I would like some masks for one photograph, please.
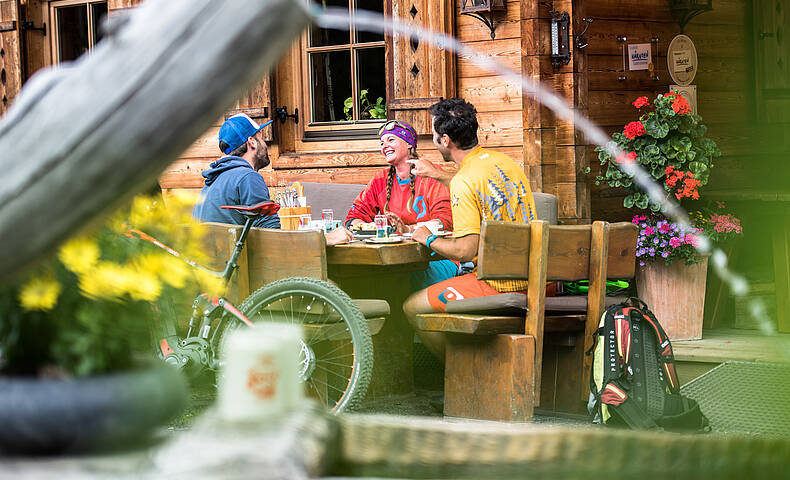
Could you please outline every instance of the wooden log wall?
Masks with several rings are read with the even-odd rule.
[[[715,0],[713,10],[699,15],[686,26],[685,32],[695,43],[698,55],[698,72],[694,81],[698,92],[698,112],[709,129],[709,136],[717,142],[723,154],[713,169],[708,190],[741,189],[760,185],[760,180],[771,170],[772,156],[766,154],[766,148],[778,141],[786,153],[788,144],[786,137],[765,142],[766,133],[755,117],[753,72],[754,58],[752,39],[752,9],[750,0]],[[666,91],[672,81],[667,72],[666,53],[670,40],[681,31],[672,18],[666,0],[589,0],[586,5],[588,15],[595,19],[587,34],[589,46],[586,50],[587,57],[588,105],[591,118],[610,133],[621,130],[625,124],[638,119],[639,113],[630,103],[641,94],[650,97]],[[592,217],[596,219],[629,220],[633,213],[622,206],[623,193],[604,184],[597,186],[593,182],[601,167],[591,147],[589,153],[592,170],[588,177],[591,190]],[[658,59],[653,61],[658,69],[659,81],[652,80],[647,72],[622,72],[622,43],[617,41],[617,36],[626,36],[629,43],[647,43],[658,37]],[[627,80],[617,81],[622,74]]]
[[[380,152],[378,139],[304,142],[291,119],[284,124],[275,123],[275,141],[270,144],[271,165],[260,172],[274,191],[295,181],[341,183],[367,183],[377,171],[386,165]],[[457,61],[457,93],[477,107],[480,126],[479,135],[481,144],[506,154],[524,167],[521,88],[516,83],[486,71],[460,57]],[[481,52],[491,55],[516,71],[520,70],[521,39],[520,24],[520,1],[507,1],[507,14],[497,16],[496,40],[491,40],[489,31],[479,20],[460,14],[456,1],[455,34],[465,44]],[[201,171],[221,155],[217,146],[217,136],[221,120],[212,127],[160,177],[160,184],[164,190],[177,189],[198,190],[202,185]],[[275,70],[276,106],[288,105],[291,112],[305,91],[301,78],[293,78],[294,62],[301,62],[301,46],[297,42]],[[439,164],[443,163],[429,136],[419,138],[418,152],[421,156]],[[539,176],[532,176],[532,189],[540,190]]]

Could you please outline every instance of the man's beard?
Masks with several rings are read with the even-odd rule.
[[[264,168],[270,164],[270,160],[268,154],[268,150],[258,141],[259,147],[256,151],[255,156],[253,160],[253,167],[255,171],[257,171]]]
[[[453,162],[453,159],[449,152],[447,152],[439,150],[440,154],[441,154],[442,158],[445,162]]]

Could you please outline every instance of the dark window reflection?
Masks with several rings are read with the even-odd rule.
[[[93,32],[94,44],[99,42],[103,38],[104,34],[101,27],[108,13],[108,8],[106,3],[95,3],[91,5],[92,12]]]
[[[310,46],[315,47],[335,45],[343,45],[350,44],[350,33],[348,29],[344,30],[326,29],[320,28],[313,26],[310,31]],[[343,8],[347,13],[349,10],[349,0],[317,0],[313,2],[318,6],[327,7],[338,7]]]
[[[386,89],[384,47],[357,49],[357,65],[360,111],[360,120],[382,119],[386,118]],[[365,89],[367,93],[363,96]],[[379,97],[382,101],[378,102]]]
[[[355,0],[357,9],[370,11],[380,13],[380,14],[384,12],[383,4],[383,0]],[[384,34],[373,32],[360,31],[356,33],[358,43],[384,41]]]
[[[350,52],[346,51],[311,53],[310,57],[313,106],[313,122],[346,121],[351,112],[344,112],[344,101],[352,96]]]
[[[88,23],[87,10],[84,4],[75,6],[63,7],[57,8],[57,29],[59,50],[58,55],[60,61],[69,61],[74,60],[87,51],[89,47]]]

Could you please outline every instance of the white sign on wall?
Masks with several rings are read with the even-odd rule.
[[[628,44],[628,63],[630,71],[649,70],[652,63],[651,44],[647,43],[642,44]]]
[[[693,81],[697,71],[698,59],[696,49],[694,43],[688,36],[680,34],[673,38],[668,48],[667,55],[667,61],[669,73],[673,81],[678,85],[683,86],[690,85]]]

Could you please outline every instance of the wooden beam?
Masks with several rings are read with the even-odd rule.
[[[309,20],[306,10],[293,0],[250,2],[243,0],[175,0],[147,2],[130,12],[94,50],[69,66],[45,72],[27,84],[0,125],[0,168],[5,172],[0,191],[0,271],[7,276],[31,264],[37,257],[52,252],[61,240],[144,188],[248,89],[268,71]]]

